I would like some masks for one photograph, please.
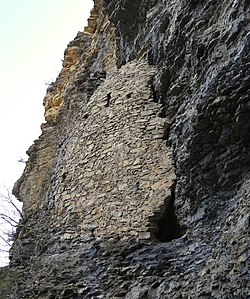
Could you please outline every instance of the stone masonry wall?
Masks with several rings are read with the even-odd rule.
[[[54,185],[52,192],[54,211],[54,222],[60,217],[67,223],[71,223],[71,233],[65,233],[61,238],[72,238],[76,235],[74,218],[81,219],[79,225],[82,239],[92,233],[97,240],[105,236],[117,235],[121,238],[132,236],[139,238],[148,238],[147,232],[157,233],[157,221],[164,210],[171,196],[171,188],[175,177],[171,156],[171,150],[167,148],[166,143],[163,139],[165,129],[168,124],[165,119],[158,117],[161,105],[155,103],[150,85],[155,69],[142,62],[132,62],[114,73],[99,87],[91,98],[81,116],[82,121],[70,134],[65,142],[61,145],[59,154],[60,162],[55,168]]]

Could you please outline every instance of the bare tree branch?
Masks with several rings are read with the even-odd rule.
[[[22,220],[22,214],[21,210],[18,206],[18,203],[14,196],[10,193],[8,189],[5,189],[5,194],[0,194],[0,251],[2,259],[3,259],[7,258],[2,254],[6,254],[10,251],[9,250],[12,245],[13,237],[15,233],[17,227],[19,223],[20,217]]]
[[[11,205],[14,209],[14,211],[18,212],[18,213],[21,217],[21,211],[14,202],[13,198],[14,198],[13,196],[8,189],[6,189],[7,195],[8,196],[6,196],[2,194],[0,196],[2,200]]]
[[[12,226],[17,226],[19,222],[20,221],[16,220],[12,217],[4,213],[1,213],[0,211],[0,219],[4,220],[4,222],[10,224]]]
[[[6,239],[0,235],[0,239],[10,247],[11,247],[11,243]]]

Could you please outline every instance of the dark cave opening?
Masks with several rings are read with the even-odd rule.
[[[163,213],[157,222],[158,231],[156,232],[155,236],[158,241],[163,242],[169,242],[182,236],[184,232],[179,223],[175,212],[174,202],[175,200],[174,186],[171,194],[171,198],[167,201],[164,212]]]

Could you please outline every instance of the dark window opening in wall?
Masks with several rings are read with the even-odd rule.
[[[165,209],[165,210],[162,215],[157,222],[158,230],[155,235],[156,239],[160,241],[161,242],[169,242],[175,239],[180,238],[183,234],[184,233],[182,228],[181,228],[176,215],[175,213],[174,200],[175,200],[174,191],[172,191],[172,193],[171,197],[166,204]]]
[[[68,173],[66,172],[62,174],[62,182],[64,182],[66,180]]]
[[[111,97],[111,93],[108,93],[107,96],[106,101],[107,99],[107,101],[104,107],[106,107],[106,108],[110,106]]]

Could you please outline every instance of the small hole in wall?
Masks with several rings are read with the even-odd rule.
[[[159,113],[158,116],[161,118],[165,118],[166,116],[166,114],[163,108]]]
[[[68,173],[63,173],[62,176],[62,182],[64,182],[66,178]]]
[[[133,93],[131,92],[132,93],[128,93],[126,96],[126,98],[129,98],[127,99],[131,98]]]
[[[168,140],[169,138],[170,132],[171,124],[166,124],[164,130],[163,136],[163,140]]]
[[[104,107],[106,107],[106,108],[110,106],[111,97],[111,93],[108,93],[106,97],[106,101],[107,101]]]
[[[165,210],[162,215],[157,222],[158,230],[155,235],[156,239],[160,241],[161,242],[169,242],[175,239],[180,238],[183,234],[184,233],[182,228],[181,228],[176,215],[175,212],[174,202],[175,198],[174,193],[172,190],[172,194],[166,205]]]

